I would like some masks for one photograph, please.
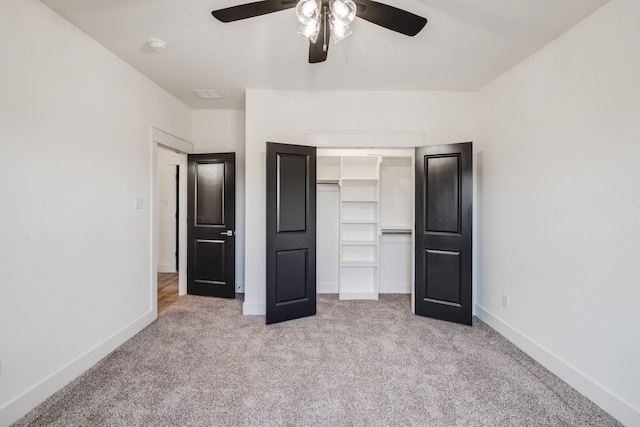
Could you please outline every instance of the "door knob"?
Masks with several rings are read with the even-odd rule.
[[[221,234],[229,237],[232,237],[234,234],[233,230],[227,230],[222,232],[221,233]]]

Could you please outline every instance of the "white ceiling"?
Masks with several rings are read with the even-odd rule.
[[[610,0],[381,0],[388,4],[428,18],[427,26],[415,37],[408,37],[356,18],[352,25],[353,34],[338,44],[331,44],[326,63],[308,64],[308,42],[296,34],[299,25],[293,9],[226,24],[217,21],[210,15],[212,10],[249,2],[241,0],[41,0],[47,5],[190,107],[196,109],[244,109],[244,89],[317,90],[397,90],[470,91],[477,90],[605,4]],[[192,89],[216,89],[224,99],[201,100],[192,93]],[[163,54],[154,53],[146,43],[149,38],[160,38],[168,44]]]

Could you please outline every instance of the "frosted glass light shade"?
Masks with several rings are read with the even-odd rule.
[[[350,24],[356,16],[356,3],[352,0],[331,0],[329,3],[330,9],[332,16],[346,25]]]
[[[308,39],[311,43],[315,43],[319,34],[320,28],[320,22],[317,20],[313,20],[306,24],[302,24],[299,29],[298,34]]]
[[[342,21],[335,19],[331,19],[330,25],[331,27],[331,36],[334,43],[336,43],[340,41],[351,34],[352,31],[349,25],[342,22]]]
[[[296,7],[296,14],[299,20],[303,24],[307,24],[313,20],[317,21],[320,13],[320,2],[317,0],[300,0]]]

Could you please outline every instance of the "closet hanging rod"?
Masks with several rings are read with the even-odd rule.
[[[380,230],[380,234],[412,234],[412,230],[407,228],[408,229],[403,229],[385,228],[381,227]]]

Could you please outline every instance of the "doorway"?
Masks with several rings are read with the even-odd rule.
[[[162,312],[178,299],[179,291],[179,229],[180,171],[181,155],[172,150],[159,146],[157,150],[156,177],[156,201],[157,223],[156,229],[157,301],[158,313]]]
[[[178,276],[178,295],[185,295],[187,290],[186,263],[186,257],[179,254],[186,254],[187,245],[186,216],[187,201],[186,196],[187,192],[186,185],[186,161],[187,153],[193,153],[193,144],[189,142],[154,127],[150,127],[150,159],[152,180],[150,203],[152,223],[151,229],[150,286],[150,302],[151,310],[157,314],[158,294],[157,274],[158,270],[158,244],[158,207],[162,202],[158,197],[158,149],[168,149],[176,159],[179,166],[178,171],[179,178],[178,183],[179,189],[176,197],[178,208],[178,231],[177,242],[179,257],[177,266]]]

